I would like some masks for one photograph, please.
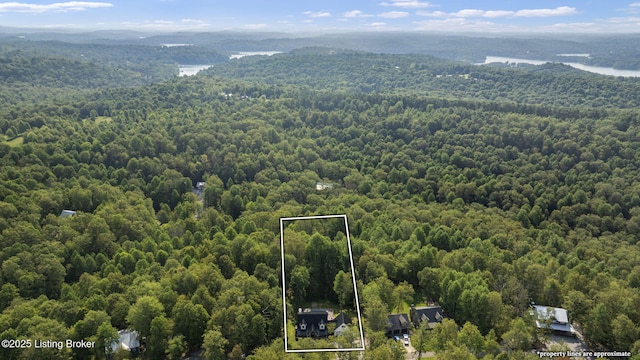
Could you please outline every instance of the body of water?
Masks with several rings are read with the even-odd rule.
[[[208,68],[214,66],[212,65],[179,65],[179,72],[178,76],[182,77],[183,76],[192,76],[196,74],[200,71]]]
[[[254,52],[239,52],[230,56],[230,59],[238,59],[247,56],[263,55],[270,56],[277,54],[282,53],[281,51],[256,51]]]
[[[568,53],[566,54],[558,54],[555,56],[568,57],[584,57],[589,58],[591,57],[590,54],[586,53]]]
[[[563,64],[585,71],[604,75],[608,75],[626,77],[640,77],[640,71],[634,70],[621,70],[612,68],[584,65],[579,63],[567,62],[560,62]],[[481,63],[481,65],[485,64],[496,63],[523,64],[542,65],[551,61],[547,61],[526,59],[492,56],[487,56],[484,63]]]
[[[161,44],[162,47],[180,47],[189,46],[193,46],[193,44],[179,43],[169,43],[165,44]]]
[[[196,74],[200,71],[208,68],[214,65],[179,65],[179,72],[178,76],[192,76]],[[269,56],[277,54],[282,53],[281,51],[256,51],[254,52],[238,52],[237,54],[233,54],[228,58],[233,59],[238,59],[247,56],[264,55]],[[188,46],[191,44],[163,44],[163,46],[171,47],[172,46]]]

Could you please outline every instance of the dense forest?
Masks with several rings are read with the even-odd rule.
[[[278,84],[288,84],[318,88],[356,92],[401,93],[419,93],[446,98],[468,98],[558,106],[584,106],[602,108],[631,108],[640,106],[637,91],[640,81],[636,78],[605,77],[576,70],[568,66],[559,64],[548,64],[538,67],[527,67],[523,69],[495,68],[448,61],[425,55],[409,55],[375,54],[324,48],[301,48],[285,54],[279,54],[272,57],[251,57],[225,63],[206,70],[212,75]]]
[[[346,214],[349,220],[354,263],[367,340],[366,359],[404,359],[406,350],[385,338],[386,315],[404,310],[411,304],[439,303],[450,317],[433,330],[413,329],[411,345],[440,359],[533,359],[551,334],[537,329],[528,311],[530,302],[565,308],[591,350],[629,351],[640,357],[640,125],[637,80],[581,74],[551,65],[541,69],[479,68],[420,55],[386,55],[308,48],[287,54],[230,61],[195,77],[124,86],[108,65],[90,61],[75,65],[88,70],[65,73],[54,57],[1,56],[3,106],[0,112],[0,335],[1,339],[96,341],[92,348],[0,348],[1,359],[49,358],[53,359],[130,358],[126,350],[108,354],[119,329],[132,329],[145,339],[141,359],[179,358],[201,348],[206,359],[355,359],[354,353],[284,354],[279,218],[307,215]],[[288,302],[297,294],[324,294],[309,278],[316,269],[303,251],[287,258]],[[337,251],[323,233],[292,227],[291,234],[302,242],[324,244],[322,250]],[[348,303],[336,277],[333,288],[325,291],[327,302],[339,307]],[[60,70],[58,80],[46,80],[52,69]],[[315,190],[318,182],[334,184],[330,189]],[[61,217],[62,210],[76,211],[74,216]],[[341,229],[327,232],[342,240]],[[31,69],[27,74],[10,68]],[[91,72],[94,84],[85,82]]]
[[[72,53],[83,48],[91,48],[98,51],[111,48],[116,50],[104,53],[103,57],[118,59],[117,55],[132,57],[131,53],[122,53],[119,49],[135,47],[139,50],[145,46],[156,47],[165,44],[190,44],[229,55],[241,51],[278,51],[287,52],[308,46],[346,49],[375,53],[398,54],[420,54],[469,63],[483,63],[486,56],[501,56],[560,62],[568,60],[588,65],[634,70],[640,70],[640,37],[636,34],[565,34],[561,35],[555,34],[501,34],[497,36],[486,34],[451,34],[427,32],[381,32],[377,31],[341,32],[288,33],[268,32],[242,32],[232,31],[167,33],[163,34],[134,31],[96,31],[88,33],[33,31],[4,28],[5,33],[0,32],[0,43],[19,43],[20,47],[28,46],[44,49],[49,53],[58,53],[62,47]],[[586,54],[589,56],[569,57],[565,54]],[[154,55],[163,57],[157,50]],[[147,58],[154,62],[159,58]]]

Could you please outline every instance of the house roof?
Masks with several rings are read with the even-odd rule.
[[[129,351],[136,348],[140,348],[140,342],[138,338],[138,334],[136,331],[128,330],[119,330],[118,332],[119,336],[119,340],[111,344],[112,353],[114,352],[119,348]]]
[[[322,337],[328,335],[328,330],[326,326],[328,322],[328,312],[325,310],[314,309],[310,311],[299,312],[297,315],[296,324],[296,336],[301,337],[307,337],[311,336]],[[321,329],[320,325],[324,325]]]
[[[566,309],[537,305],[533,305],[534,314],[536,317],[536,324],[538,328],[546,328],[548,327],[553,330],[558,331],[571,332],[572,328],[569,322],[568,316],[568,312]]]
[[[316,190],[320,190],[331,189],[333,188],[333,183],[316,182]]]
[[[340,314],[330,321],[331,322],[335,322],[337,327],[341,326],[343,324],[351,324],[351,319],[343,313],[340,313]]]
[[[435,324],[440,322],[444,319],[448,317],[444,312],[441,306],[429,306],[425,307],[418,307],[412,308],[412,319],[413,323],[417,326],[424,321],[427,321],[430,327],[433,328]]]
[[[410,326],[409,318],[407,314],[389,314],[387,320],[387,331],[408,330]]]
[[[76,215],[76,211],[70,210],[62,210],[60,217],[64,218],[69,217]]]

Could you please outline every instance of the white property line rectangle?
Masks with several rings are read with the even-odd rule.
[[[312,216],[290,217],[280,218],[280,225],[281,265],[283,310],[284,338],[284,344],[285,352],[295,353],[316,352],[360,351],[364,351],[365,347],[362,318],[360,308],[356,281],[355,274],[354,265],[350,235],[346,213],[345,215],[322,215]],[[311,349],[288,349],[287,311],[286,292],[285,261],[284,238],[284,221],[320,219],[328,219],[330,218],[343,218],[344,222],[347,242],[352,283],[354,291],[355,304],[359,329],[361,347],[355,348],[333,348]]]

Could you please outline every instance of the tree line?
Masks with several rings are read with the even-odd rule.
[[[424,335],[425,350],[435,351],[442,359],[457,353],[468,358],[525,358],[529,349],[542,343],[545,335],[537,332],[526,312],[529,302],[566,308],[592,348],[639,351],[640,265],[637,259],[640,221],[637,170],[638,115],[635,109],[572,108],[466,99],[446,99],[415,94],[352,93],[197,76],[138,88],[112,89],[2,110],[1,127],[6,139],[18,136],[23,143],[0,143],[0,338],[94,339],[100,346],[83,350],[1,349],[3,359],[49,356],[53,358],[105,358],[104,345],[115,339],[115,330],[131,328],[147,338],[143,358],[175,358],[202,346],[207,358],[285,358],[282,347],[282,301],[278,218],[304,215],[347,214],[351,227],[354,262],[370,344],[365,357],[399,356],[384,337],[385,316],[411,304],[438,301],[453,320]],[[290,291],[317,295],[323,290],[305,283],[304,269],[317,272],[310,258],[296,270],[299,280]],[[332,191],[316,191],[318,180],[336,184]],[[78,212],[72,218],[59,217],[64,208]],[[207,184],[201,195],[193,190],[200,180]],[[333,287],[337,278],[326,278],[323,286]],[[346,301],[336,292],[334,302]]]

